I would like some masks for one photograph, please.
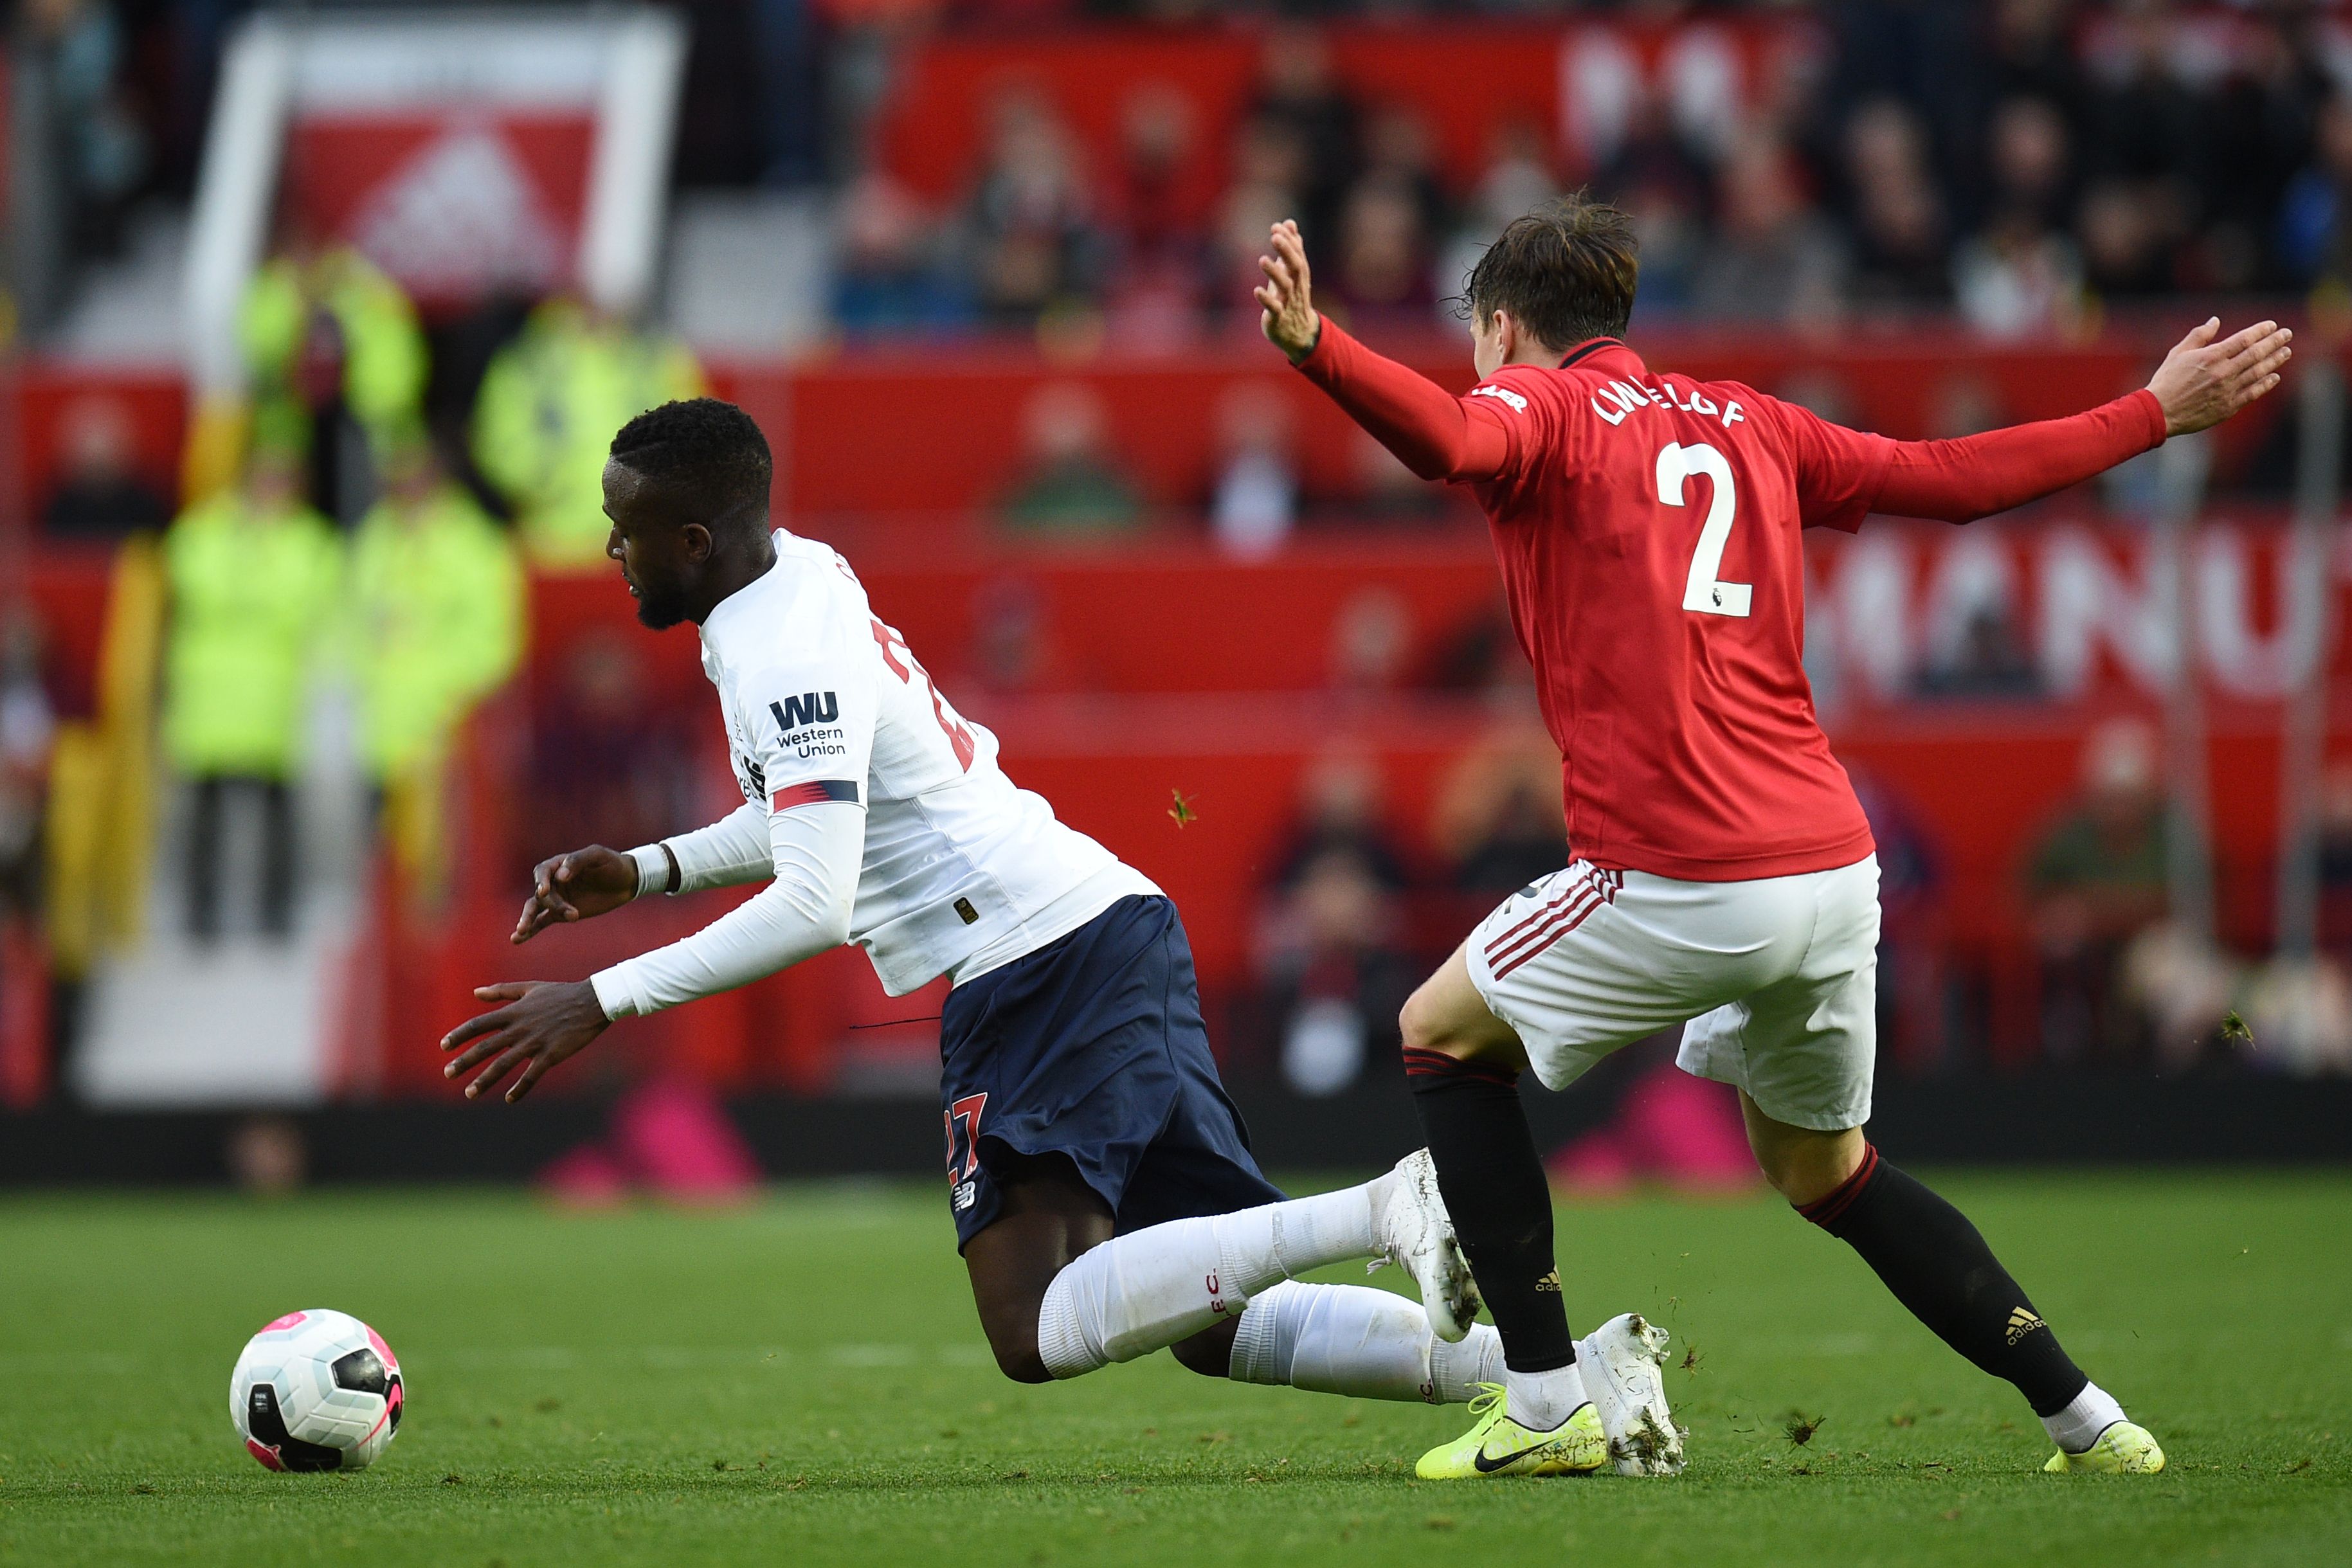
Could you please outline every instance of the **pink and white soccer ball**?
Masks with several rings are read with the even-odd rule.
[[[310,1471],[363,1469],[381,1456],[397,1432],[405,1396],[398,1359],[376,1331],[347,1313],[315,1308],[286,1314],[265,1326],[247,1345],[231,1375],[230,1409],[236,1430],[255,1459],[272,1470]]]

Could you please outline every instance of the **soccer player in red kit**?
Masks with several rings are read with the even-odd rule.
[[[1479,384],[1459,398],[1363,347],[1312,308],[1307,262],[1296,225],[1276,225],[1257,292],[1267,338],[1421,477],[1471,485],[1489,517],[1517,636],[1534,666],[1542,715],[1561,751],[1570,865],[1506,901],[1412,997],[1402,1015],[1406,1068],[1448,1208],[1503,1341],[1507,1374],[1470,1433],[1421,1460],[1424,1478],[1484,1475],[1538,1454],[1591,1395],[1564,1309],[1546,1180],[1516,1094],[1522,1069],[1558,1090],[1620,1046],[1682,1023],[1681,1066],[1738,1088],[1759,1166],[1801,1215],[1853,1247],[1914,1314],[1975,1365],[2018,1386],[2057,1444],[2048,1469],[2151,1472],[2164,1463],[2157,1442],[2080,1370],[1965,1216],[1880,1155],[1864,1138],[1874,1064],[1877,871],[1870,827],[1817,721],[1802,664],[1802,528],[1857,528],[1871,512],[1967,522],[2083,481],[2175,435],[2210,427],[2274,388],[2290,334],[2268,321],[2221,340],[2215,319],[2173,348],[2147,388],[2079,415],[1948,441],[1907,444],[1845,429],[1747,386],[1652,371],[1624,341],[1639,267],[1631,226],[1613,207],[1572,196],[1514,222],[1481,257],[1466,287]],[[1620,1471],[1669,1474],[1682,1466],[1681,1441],[1661,1396],[1633,1413],[1605,1396],[1596,1401]]]

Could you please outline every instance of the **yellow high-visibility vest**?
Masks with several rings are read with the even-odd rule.
[[[379,501],[359,525],[352,547],[351,647],[362,704],[361,749],[368,774],[379,783],[438,758],[475,702],[505,682],[516,667],[522,644],[524,584],[520,564],[510,540],[462,488],[450,484],[405,514],[392,499]]]
[[[239,308],[239,337],[254,382],[256,441],[263,444],[293,445],[304,436],[306,415],[294,379],[314,303],[332,315],[343,337],[343,395],[346,406],[379,450],[412,435],[419,425],[428,366],[427,349],[412,303],[397,284],[354,250],[341,247],[325,252],[306,266],[281,256],[258,269]]]
[[[284,779],[291,772],[299,749],[309,674],[321,626],[340,589],[341,547],[324,518],[304,507],[269,516],[257,513],[240,493],[220,493],[181,516],[165,535],[164,554],[170,601],[163,730],[167,755],[184,772]]]
[[[524,548],[535,563],[561,570],[599,564],[611,526],[603,512],[602,476],[612,437],[627,420],[664,402],[701,395],[706,387],[698,365],[683,344],[593,322],[577,306],[559,299],[539,308],[524,331],[493,356],[477,398],[471,433],[476,465],[512,504]]]

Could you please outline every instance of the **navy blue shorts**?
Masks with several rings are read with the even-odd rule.
[[[1109,1207],[1120,1233],[1172,1219],[1230,1212],[1282,1199],[1254,1162],[1243,1120],[1221,1086],[1202,1017],[1192,956],[1176,908],[1165,896],[1129,896],[1055,943],[950,990],[941,1016],[942,1080],[950,1193],[960,1250],[1002,1213],[1001,1180],[1007,1156],[1065,1155]]]

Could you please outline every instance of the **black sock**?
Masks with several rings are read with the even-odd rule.
[[[1538,1373],[1569,1365],[1576,1358],[1556,1270],[1550,1189],[1517,1093],[1517,1071],[1458,1060],[1440,1052],[1407,1048],[1404,1054],[1408,1080],[1456,1233],[1502,1341],[1507,1367],[1520,1373]]]
[[[1960,1354],[1984,1371],[2014,1384],[2041,1417],[2068,1406],[2088,1383],[1974,1226],[1957,1208],[1866,1146],[1863,1165],[1839,1189],[1798,1212],[1853,1248],[1909,1311]]]

